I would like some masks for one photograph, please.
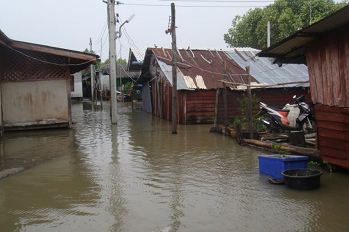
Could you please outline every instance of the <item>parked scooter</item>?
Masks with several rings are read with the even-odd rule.
[[[261,120],[262,120],[264,125],[272,131],[279,130],[299,131],[304,130],[305,133],[312,133],[316,132],[316,125],[315,121],[313,117],[313,111],[305,101],[305,97],[302,95],[297,98],[296,95],[293,98],[296,98],[294,103],[294,105],[298,106],[299,110],[299,114],[295,122],[295,126],[291,126],[288,118],[287,117],[290,111],[291,110],[273,108],[262,102],[260,102],[260,111],[257,116],[259,117],[263,116]]]

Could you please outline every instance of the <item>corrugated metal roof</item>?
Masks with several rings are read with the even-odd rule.
[[[224,87],[221,80],[225,79],[228,81],[238,83],[246,83],[246,71],[239,66],[236,62],[228,57],[223,51],[211,50],[194,50],[187,48],[189,49],[179,49],[177,57],[177,66],[178,70],[177,77],[178,80],[177,89],[215,89]],[[172,69],[171,64],[172,56],[171,58],[172,51],[171,49],[163,48],[147,48],[156,56],[160,66],[167,78],[172,84]],[[226,75],[223,75],[223,62],[225,62],[227,68]],[[150,57],[145,56],[144,64],[148,64]],[[251,81],[258,82],[256,79],[252,78]]]
[[[268,57],[259,57],[255,55],[260,51],[252,48],[237,48],[226,51],[227,54],[238,63],[240,67],[245,68],[246,66],[250,66],[250,73],[254,78],[258,80],[260,84],[275,84],[291,82],[305,81],[309,81],[308,71],[306,66],[302,64],[291,64],[283,65],[280,67],[276,64],[272,64]],[[292,87],[299,86],[308,87],[310,83],[304,83],[300,84],[293,84],[285,85],[285,87]],[[280,86],[276,86],[273,88],[280,88]]]

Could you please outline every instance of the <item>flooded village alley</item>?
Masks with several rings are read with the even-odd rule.
[[[349,202],[346,197],[349,190],[347,172],[328,172],[324,170],[320,188],[312,191],[298,191],[289,189],[282,185],[272,185],[267,181],[268,176],[259,173],[258,164],[258,156],[267,152],[245,146],[239,146],[234,139],[215,133],[209,133],[210,125],[179,125],[177,135],[171,134],[171,122],[157,118],[144,112],[131,109],[129,103],[118,104],[118,125],[111,125],[108,101],[104,102],[103,109],[93,106],[88,102],[80,102],[72,104],[73,129],[43,130],[5,133],[1,140],[0,170],[15,168],[25,168],[24,170],[0,180],[0,219],[1,231],[182,231],[345,231],[349,225],[348,216]]]

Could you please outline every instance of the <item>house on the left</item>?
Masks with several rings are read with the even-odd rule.
[[[98,56],[91,54],[59,48],[13,40],[9,38],[0,30],[0,127],[2,131],[65,127],[70,128],[72,124],[71,107],[71,75],[84,69],[97,61]]]

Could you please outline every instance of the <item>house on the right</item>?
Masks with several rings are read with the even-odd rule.
[[[275,57],[274,62],[279,64],[286,63],[291,63],[306,64],[308,68],[310,87],[312,100],[315,106],[318,131],[318,146],[323,160],[332,164],[344,167],[349,169],[349,5],[316,23],[298,31],[282,41],[260,52],[257,56],[266,57]]]

